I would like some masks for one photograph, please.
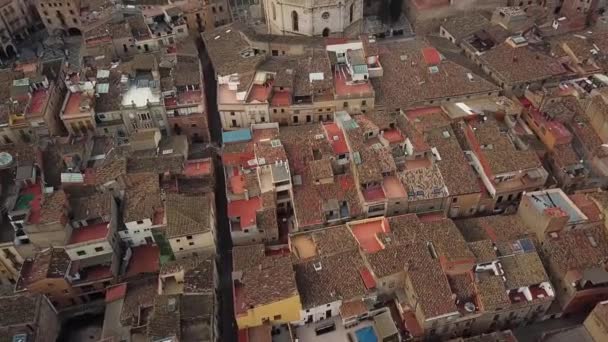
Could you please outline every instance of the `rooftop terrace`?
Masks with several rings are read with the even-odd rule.
[[[109,223],[106,222],[74,229],[68,241],[68,245],[75,244],[84,243],[101,239],[105,238],[108,234],[109,230]]]

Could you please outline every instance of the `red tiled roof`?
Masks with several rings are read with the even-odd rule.
[[[127,284],[126,283],[122,283],[111,287],[108,287],[106,291],[105,302],[108,303],[112,302],[119,299],[124,298],[126,293],[127,288]]]
[[[125,276],[130,277],[140,274],[145,273],[155,273],[159,271],[160,267],[159,265],[160,251],[159,247],[156,245],[140,245],[142,246],[132,247],[132,254]]]
[[[108,227],[109,223],[108,222],[79,228],[75,228],[72,232],[68,244],[73,244],[105,238],[107,236],[109,229]]]

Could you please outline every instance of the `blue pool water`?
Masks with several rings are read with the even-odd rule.
[[[369,326],[368,326],[355,331],[355,334],[358,342],[378,342],[378,339],[373,329],[373,327]]]

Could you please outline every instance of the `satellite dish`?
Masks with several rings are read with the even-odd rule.
[[[474,306],[476,305],[471,302],[466,302],[464,306],[465,310],[470,313],[475,311],[476,307]]]
[[[6,152],[0,152],[0,168],[6,167],[10,165],[13,161],[13,156]]]

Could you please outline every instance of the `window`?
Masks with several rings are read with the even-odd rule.
[[[274,3],[273,2],[271,6],[272,12],[272,16],[273,20],[276,20],[276,8]]]
[[[181,240],[180,239],[176,239],[176,241],[178,244]]]
[[[190,239],[194,238],[190,235],[186,237],[188,240],[192,240]]]
[[[223,7],[221,6],[219,6],[219,11],[222,12],[223,12]]]
[[[292,30],[297,32],[298,30],[299,32],[298,15],[296,11],[292,11],[291,18],[292,16]]]
[[[143,220],[140,220],[136,222],[139,226],[140,225],[144,223]]]
[[[194,242],[189,242],[189,245],[192,246],[194,245]]]
[[[279,320],[283,317],[280,315],[276,315],[272,318],[276,321],[277,320]]]
[[[212,12],[215,13],[216,13],[216,8],[214,7],[212,7]]]
[[[349,12],[350,18],[350,23],[354,22],[353,21],[354,8],[354,4],[351,4],[350,7],[350,14]]]
[[[82,251],[77,251],[77,254],[78,256],[82,256],[86,255],[86,251],[80,250]]]
[[[105,249],[104,248],[100,246],[101,247],[96,247],[95,250],[97,252],[101,252]]]

